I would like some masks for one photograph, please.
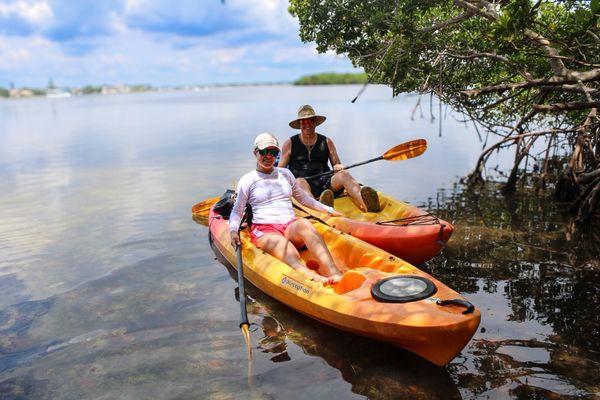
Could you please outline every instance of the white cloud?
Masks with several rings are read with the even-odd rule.
[[[32,2],[34,3],[23,1],[18,1],[10,4],[0,4],[0,16],[7,17],[15,17],[20,18],[34,25],[42,25],[53,19],[53,13],[51,7],[46,1]]]
[[[65,0],[51,0],[52,10],[45,1],[30,2],[20,1],[7,5],[0,5],[0,17],[5,13],[28,15],[29,20],[46,21],[52,29],[41,28],[18,35],[18,25],[10,34],[0,35],[0,88],[13,81],[18,86],[45,86],[50,76],[58,86],[79,86],[89,84],[148,83],[156,85],[163,85],[290,81],[304,74],[326,71],[348,71],[353,69],[348,59],[333,54],[317,55],[315,45],[302,43],[298,37],[298,22],[287,13],[287,2],[282,0],[227,0],[224,5],[218,0],[210,0],[209,4],[200,4],[195,0],[183,0],[174,7],[172,2],[165,0],[106,0],[88,10],[80,2],[73,6]],[[202,15],[210,15],[205,21]]]
[[[188,56],[182,56],[178,58],[177,63],[177,67],[178,71],[183,72],[189,72],[192,67],[192,63]]]
[[[127,13],[132,12],[136,12],[144,8],[144,5],[148,2],[145,0],[126,0],[125,5],[125,12]]]
[[[31,60],[32,56],[29,50],[25,49],[12,49],[0,52],[0,69],[7,69],[21,66],[27,61]]]
[[[285,62],[290,62],[302,60],[310,59],[314,58],[316,51],[316,47],[312,44],[308,44],[301,46],[289,46],[276,53],[273,57],[273,61],[280,63]]]
[[[242,59],[246,54],[248,50],[244,48],[237,48],[233,49],[219,49],[213,50],[211,60],[211,64],[217,66],[225,64],[232,64]]]

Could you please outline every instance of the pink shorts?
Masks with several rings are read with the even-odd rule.
[[[298,218],[294,218],[288,222],[284,224],[252,224],[250,231],[251,241],[254,245],[258,247],[257,240],[264,236],[268,234],[277,234],[285,237],[285,231],[289,225],[296,221]]]

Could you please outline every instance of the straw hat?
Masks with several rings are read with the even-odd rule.
[[[314,110],[312,106],[308,105],[304,105],[299,108],[297,118],[289,123],[289,126],[295,129],[301,129],[300,120],[304,119],[315,118],[315,126],[318,126],[326,120],[325,116],[316,115]]]

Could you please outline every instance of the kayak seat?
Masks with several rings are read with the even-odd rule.
[[[358,271],[350,270],[345,273],[340,281],[334,286],[334,290],[336,294],[344,294],[351,291],[359,288],[363,284],[367,277]]]
[[[345,272],[341,280],[334,287],[335,294],[346,294],[354,291],[358,292],[354,293],[360,297],[371,298],[370,289],[372,285],[381,279],[388,277],[393,274],[386,273],[372,268],[364,267],[358,267]],[[357,289],[361,289],[360,292],[365,292],[363,297]]]

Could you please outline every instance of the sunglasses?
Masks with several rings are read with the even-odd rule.
[[[270,155],[273,157],[277,157],[279,153],[279,150],[277,149],[257,149],[258,153],[262,156]]]

